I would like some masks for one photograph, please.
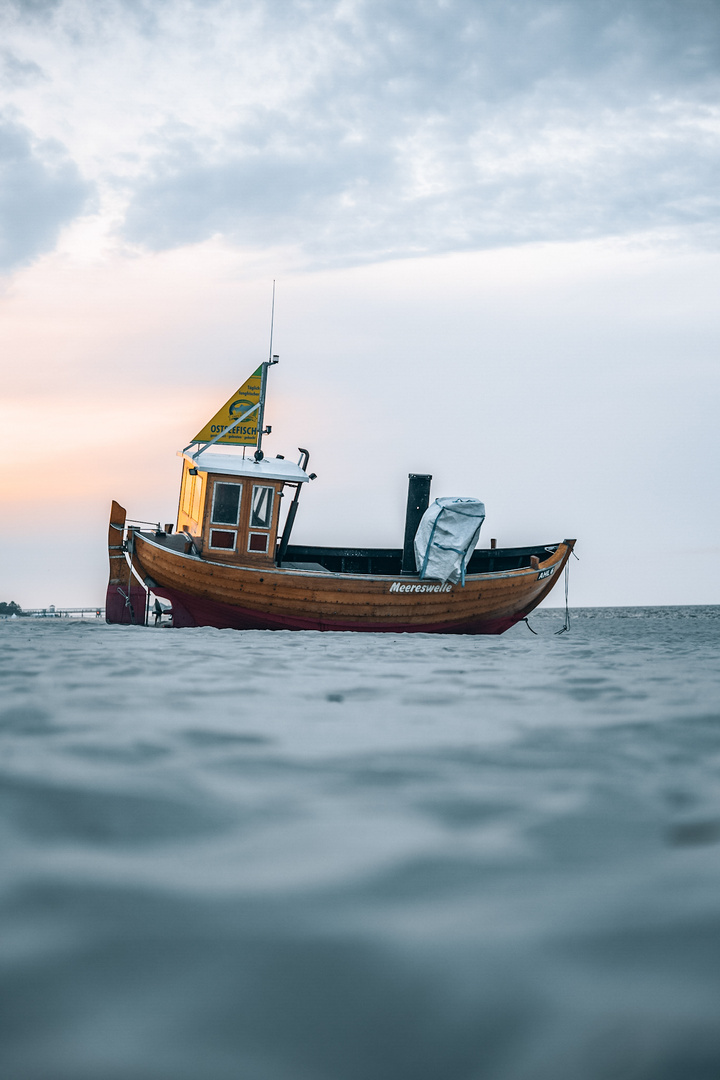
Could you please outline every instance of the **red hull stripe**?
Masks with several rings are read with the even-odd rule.
[[[339,620],[327,621],[283,615],[271,615],[192,596],[163,587],[154,587],[152,592],[167,599],[173,604],[173,625],[177,627],[208,626],[220,629],[255,630],[295,630],[406,633],[432,633],[486,635],[501,634],[523,618],[527,612],[521,611],[501,618],[465,620],[454,624],[443,623],[409,624],[399,621],[389,625],[385,621],[377,624]]]

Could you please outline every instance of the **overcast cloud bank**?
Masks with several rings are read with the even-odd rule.
[[[16,2],[4,15],[16,67],[41,72],[42,78],[19,78],[13,102],[26,124],[54,122],[83,174],[95,180],[112,207],[119,236],[157,251],[219,235],[242,246],[295,245],[308,266],[358,263],[401,256],[492,247],[535,241],[572,240],[661,229],[713,246],[718,240],[720,9],[714,2],[650,0],[561,0],[557,2],[454,0],[409,4],[363,0],[237,4],[116,0],[92,5],[83,0],[43,4]],[[64,196],[55,198],[57,223],[81,211],[79,170],[74,175],[76,202],[66,164]],[[42,241],[7,247],[6,264],[48,247],[50,231]],[[36,188],[30,185],[18,219],[32,217]]]
[[[77,216],[87,204],[92,189],[81,177],[76,165],[70,160],[61,145],[53,141],[36,142],[26,127],[0,117],[0,270],[25,264],[38,255],[54,247],[61,227]]]

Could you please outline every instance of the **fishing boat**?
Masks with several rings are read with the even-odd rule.
[[[270,459],[263,453],[264,413],[269,371],[278,361],[271,348],[269,357],[181,452],[182,470],[177,521],[166,525],[128,520],[125,509],[113,500],[108,535],[110,574],[106,600],[106,621],[147,625],[151,595],[158,620],[169,601],[173,627],[207,626],[243,630],[292,630],[439,633],[448,634],[501,634],[528,615],[555,586],[576,542],[572,539],[530,547],[476,548],[485,508],[475,499],[439,499],[430,506],[430,475],[410,473],[403,547],[393,548],[338,547],[295,545],[290,542],[302,490],[316,475],[308,471],[310,453],[301,447],[297,463],[279,455]]]

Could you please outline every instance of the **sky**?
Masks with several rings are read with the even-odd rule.
[[[478,496],[487,505],[481,545],[494,536],[501,547],[578,538],[569,596],[575,605],[720,604],[717,405],[720,388],[720,5],[714,0],[296,0],[6,0],[0,7],[0,438],[0,598],[26,606],[102,604],[107,576],[107,518],[113,497],[139,519],[173,521],[178,506],[179,450],[268,354],[272,281],[277,281],[274,352],[266,419],[274,427],[264,449],[290,457],[305,445],[318,478],[303,494],[293,539],[302,543],[401,546],[408,471],[433,473],[432,496]]]

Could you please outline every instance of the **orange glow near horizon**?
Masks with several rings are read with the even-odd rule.
[[[715,534],[694,463],[717,455],[712,418],[718,256],[712,253],[665,254],[637,245],[607,242],[461,254],[310,274],[289,272],[279,284],[274,344],[282,363],[271,372],[265,421],[274,427],[263,448],[290,458],[307,445],[318,480],[304,495],[296,530],[298,542],[393,545],[401,534],[407,472],[432,472],[434,496],[460,494],[481,497],[488,507],[487,527],[506,544],[589,536],[599,553],[613,544],[619,524],[638,550],[653,550],[670,485],[683,506],[671,526],[679,539],[685,522],[703,549]],[[175,519],[181,469],[176,454],[267,355],[272,275],[242,252],[208,244],[162,255],[118,254],[94,263],[56,253],[17,274],[1,298],[0,348],[5,364],[0,424],[5,571],[25,581],[26,594],[1,586],[21,603],[59,601],[54,581],[95,603],[105,574],[107,514],[112,497],[127,507],[130,517],[168,521]],[[641,593],[636,571],[602,583],[595,570],[587,601],[703,600],[708,592],[655,574]],[[680,370],[677,351],[689,341],[692,348]],[[76,556],[80,536],[92,555]],[[585,560],[574,578],[582,582]]]

